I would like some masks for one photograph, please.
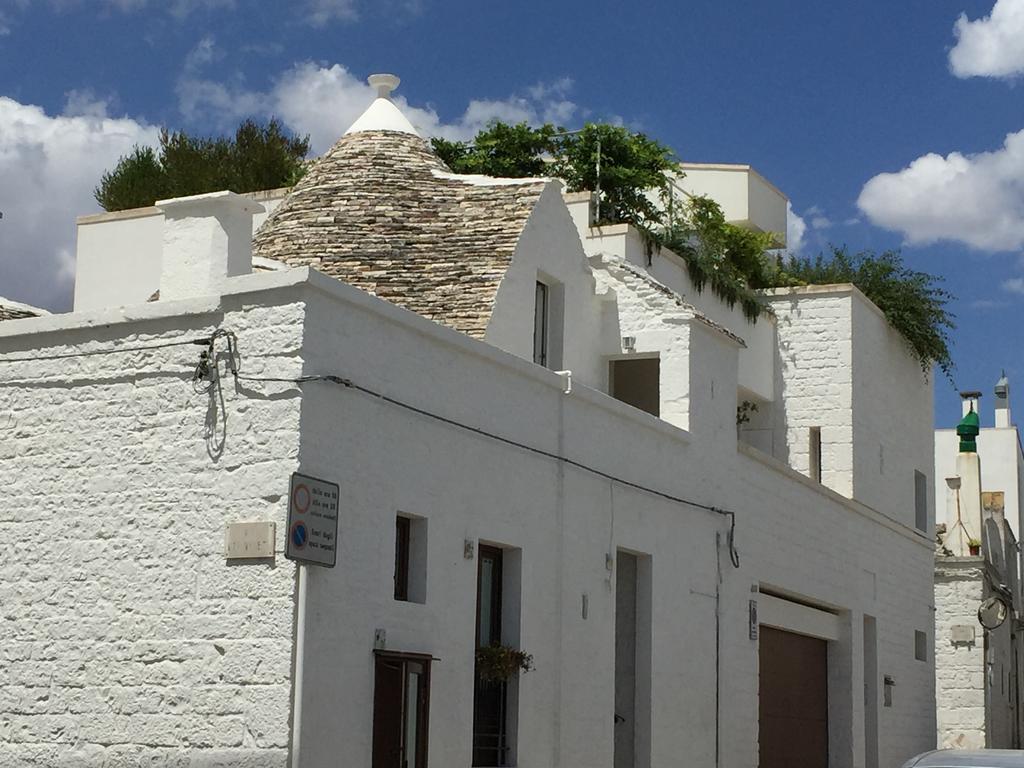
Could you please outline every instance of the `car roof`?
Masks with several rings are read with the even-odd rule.
[[[1024,768],[1024,750],[960,750],[946,749],[926,753],[906,764],[905,768]]]

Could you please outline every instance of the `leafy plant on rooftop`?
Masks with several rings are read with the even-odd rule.
[[[431,139],[432,149],[455,173],[474,174],[508,178],[538,177],[548,174],[546,158],[555,153],[554,135],[557,130],[552,124],[533,127],[524,122],[514,125],[495,122],[479,132],[472,142],[449,141],[438,137]]]
[[[309,138],[290,136],[279,121],[272,119],[266,124],[245,120],[231,137],[196,137],[181,131],[161,130],[158,149],[136,146],[131,153],[121,158],[113,170],[105,172],[94,192],[94,197],[104,210],[113,211],[152,205],[156,200],[226,190],[242,193],[293,185],[305,171],[304,157],[309,153]]]
[[[830,254],[813,257],[797,257],[785,262],[779,261],[775,279],[777,287],[837,283],[853,283],[883,312],[891,326],[901,333],[926,372],[935,363],[947,378],[951,379],[954,366],[949,347],[949,333],[957,327],[947,305],[955,297],[941,286],[943,278],[911,269],[905,265],[900,251],[888,250],[878,254],[867,251],[851,254],[845,246],[830,246]]]
[[[753,323],[767,309],[759,290],[775,286],[775,261],[766,252],[775,245],[772,233],[753,232],[727,222],[719,205],[708,197],[694,196],[681,203],[673,203],[671,222],[665,226],[647,231],[648,247],[654,249],[666,247],[683,259],[692,282],[699,294],[707,287],[731,307],[739,302],[746,318]]]
[[[570,133],[548,124],[538,127],[493,123],[480,132],[473,142],[432,141],[435,152],[456,172],[506,177],[557,176],[566,182],[568,191],[601,190],[600,223],[631,223],[640,230],[652,251],[665,247],[681,257],[698,293],[707,288],[731,307],[738,303],[751,323],[768,310],[763,294],[764,289],[815,284],[853,283],[883,312],[891,325],[901,333],[925,370],[936,364],[948,378],[953,368],[949,347],[949,332],[955,327],[947,306],[953,295],[940,287],[941,278],[906,268],[898,251],[850,254],[845,247],[832,247],[830,253],[812,257],[788,257],[776,250],[776,235],[750,231],[727,222],[718,203],[700,195],[679,201],[668,192],[677,157],[669,147],[624,127],[605,124],[587,124],[582,130]]]
[[[674,167],[676,160],[671,149],[646,136],[616,125],[588,123],[580,131],[567,132],[550,124],[532,127],[525,123],[513,125],[495,122],[479,132],[473,142],[457,142],[438,138],[432,139],[432,148],[453,171],[503,177],[557,176],[566,182],[568,191],[601,189],[600,219],[604,223],[630,223],[642,226],[660,223],[661,213],[656,201],[648,197],[646,190],[663,188],[668,182],[667,173]],[[601,172],[598,186],[597,166],[599,157]]]

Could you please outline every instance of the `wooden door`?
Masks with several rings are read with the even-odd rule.
[[[760,768],[828,768],[828,754],[827,642],[823,640],[761,626],[759,638],[759,764]]]

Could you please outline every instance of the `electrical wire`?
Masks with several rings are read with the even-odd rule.
[[[212,337],[204,337],[178,341],[147,345],[141,345],[126,347],[117,347],[106,349],[79,351],[50,355],[37,355],[18,357],[0,357],[0,363],[27,362],[34,362],[116,354],[141,351],[145,351],[190,345],[209,346],[212,342]]]
[[[356,383],[350,379],[336,374],[313,374],[294,377],[271,377],[242,375],[236,337],[232,331],[218,330],[210,339],[211,350],[217,338],[225,338],[228,346],[229,370],[235,380],[262,383],[286,383],[298,386],[313,382],[327,382],[357,391],[403,409],[465,431],[565,464],[613,482],[675,503],[710,512],[729,519],[730,524],[727,539],[730,560],[734,568],[740,568],[740,557],[735,545],[736,512],[681,497],[634,482],[565,456],[542,449],[433,412],[387,395]]]

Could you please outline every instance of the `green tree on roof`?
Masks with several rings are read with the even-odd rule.
[[[162,130],[158,148],[136,146],[131,153],[119,159],[114,169],[104,173],[93,196],[104,210],[115,211],[152,205],[156,200],[226,190],[243,193],[293,185],[305,171],[304,160],[310,149],[309,137],[290,136],[278,120],[272,119],[266,124],[247,119],[238,127],[233,137],[196,137],[181,131]]]

